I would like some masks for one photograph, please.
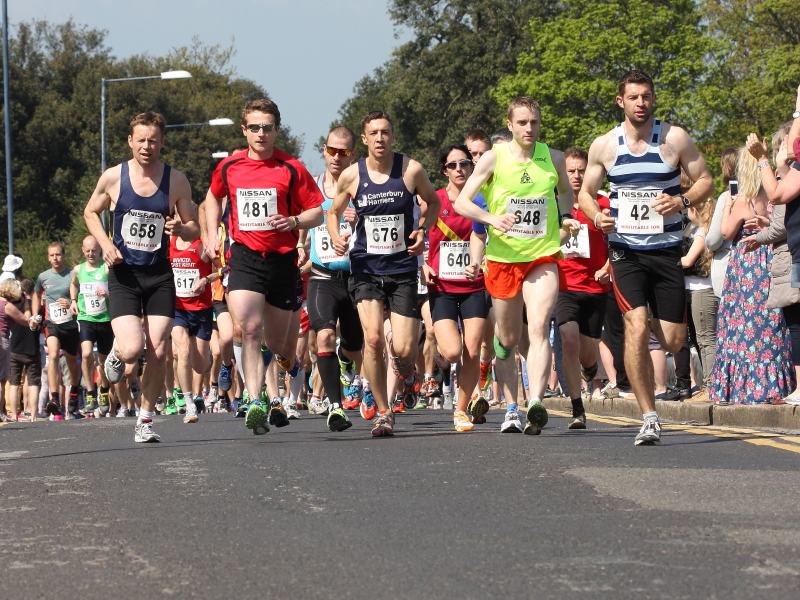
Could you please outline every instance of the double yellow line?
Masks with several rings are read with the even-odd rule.
[[[800,437],[789,436],[750,429],[715,426],[701,426],[662,424],[662,429],[686,432],[701,435],[710,435],[721,438],[737,439],[760,446],[767,446],[800,454]],[[625,427],[640,427],[642,421],[625,417],[609,416],[601,416],[587,413],[587,419],[608,424]],[[550,414],[563,417],[572,417],[571,413],[549,410]]]

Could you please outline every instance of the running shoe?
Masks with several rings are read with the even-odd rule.
[[[585,413],[581,413],[571,419],[568,425],[568,429],[581,430],[586,428],[586,418]]]
[[[548,413],[543,403],[538,400],[531,402],[526,414],[526,423],[524,431],[525,435],[539,435],[542,429],[548,421]]]
[[[403,407],[408,410],[414,409],[417,404],[417,394],[411,389],[407,388],[403,394]]]
[[[268,419],[269,424],[279,428],[284,427],[290,424],[287,414],[283,406],[280,398],[276,397],[271,401]]]
[[[275,353],[274,355],[277,362],[281,369],[287,372],[291,371],[294,365],[294,364],[291,358],[284,358],[281,354]]]
[[[127,409],[125,410],[125,414],[124,416],[128,418],[134,418],[138,416],[138,409]]]
[[[203,399],[202,396],[195,396],[193,403],[195,406],[197,414],[198,413],[202,413],[205,409],[205,404]]]
[[[300,416],[296,402],[290,402],[290,399],[286,398],[288,399],[284,399],[283,404],[286,414],[289,420],[295,420],[300,418]]]
[[[226,366],[223,364],[220,369],[218,380],[218,386],[220,391],[226,392],[230,390],[232,386],[232,365]]]
[[[591,366],[585,369],[581,364],[581,376],[583,380],[587,382],[591,382],[596,377],[599,367],[597,361]]]
[[[265,370],[269,365],[272,360],[273,356],[272,351],[267,348],[263,346],[261,348],[262,360]]]
[[[158,400],[157,400],[155,408],[158,413],[160,414],[164,413],[165,407],[166,406],[164,400],[162,396],[159,396]]]
[[[245,424],[248,429],[252,429],[255,435],[261,435],[269,432],[269,427],[267,423],[269,418],[260,400],[254,400],[249,403],[245,419]]]
[[[109,396],[108,392],[101,392],[99,396],[99,416],[104,416],[108,413],[109,409]]]
[[[244,418],[246,415],[250,404],[242,399],[233,402],[232,412],[234,413],[233,418]]]
[[[134,400],[138,400],[141,396],[141,389],[139,383],[138,377],[129,383],[129,387],[131,396]]]
[[[661,445],[660,436],[661,430],[660,423],[657,417],[645,419],[641,428],[635,439],[635,446],[644,445]]]
[[[523,429],[517,409],[511,409],[506,411],[505,417],[500,429],[501,433],[522,433]]]
[[[94,394],[87,392],[86,395],[86,402],[85,407],[80,412],[85,415],[93,414],[99,407],[96,396]]]
[[[152,430],[152,420],[148,419],[143,419],[136,423],[135,430],[135,443],[149,443],[160,442],[160,437]]]
[[[426,398],[422,395],[418,396],[418,397],[416,405],[413,408],[417,410],[426,409],[428,408],[428,403]]]
[[[354,361],[350,360],[346,362],[341,359],[341,349],[337,343],[336,354],[340,368],[340,379],[343,385],[346,386],[351,385],[355,379],[356,375],[356,366]]]
[[[434,351],[434,356],[435,364],[443,371],[449,368],[451,366],[438,351]]]
[[[391,403],[391,413],[405,413],[404,398],[404,394],[400,393],[397,393]]]
[[[178,414],[178,409],[176,405],[175,398],[173,397],[167,397],[166,405],[163,412],[167,415],[173,415]]]
[[[45,407],[45,413],[49,416],[61,415],[61,410],[59,404],[51,399],[47,403]]]
[[[430,398],[441,395],[441,391],[436,381],[432,378],[427,378],[421,387],[421,394],[426,398]]]
[[[454,410],[454,402],[455,398],[453,392],[446,392],[444,395],[444,399],[442,407],[446,410]]]
[[[337,407],[330,410],[327,420],[327,425],[330,431],[339,432],[346,430],[353,425],[342,408]]]
[[[377,409],[376,406],[376,402],[373,394],[371,390],[366,390],[364,393],[363,399],[360,406],[360,413],[362,418],[366,420],[371,420],[375,418]]]
[[[394,374],[400,379],[405,379],[415,374],[415,366],[413,362],[409,360],[401,359],[395,356],[391,356]]]
[[[218,391],[216,387],[211,387],[207,395],[204,400],[206,412],[210,413],[214,411],[215,408],[218,403]]]
[[[372,436],[376,437],[389,436],[393,436],[394,416],[392,411],[388,409],[377,413],[373,420]]]
[[[106,376],[110,383],[115,384],[121,380],[124,374],[125,366],[122,360],[117,357],[116,352],[112,347],[112,350],[107,357],[104,364],[104,369]]]
[[[491,362],[485,362],[480,359],[480,371],[479,388],[484,391],[491,383],[492,379],[492,375]]]
[[[454,425],[456,432],[467,432],[472,430],[474,426],[466,412],[462,411],[455,411],[453,414]]]
[[[327,415],[330,407],[330,401],[326,398],[313,398],[309,402],[309,407],[308,409],[310,414],[321,415]]]
[[[342,407],[347,410],[353,410],[358,408],[359,402],[358,398],[350,396],[346,395],[342,402]]]
[[[186,413],[182,421],[187,424],[190,423],[196,423],[199,421],[199,417],[197,407],[195,402],[191,402],[187,404]]]
[[[599,396],[600,399],[612,399],[620,396],[620,392],[615,383],[609,382],[601,390]]]
[[[175,403],[177,407],[178,414],[186,414],[186,401],[181,393],[179,388],[175,390]]]
[[[431,409],[436,410],[441,410],[443,406],[443,398],[437,396],[432,399]]]
[[[474,424],[482,424],[486,423],[486,419],[485,415],[489,409],[489,404],[483,395],[475,394],[468,404],[467,411],[471,417],[471,422]]]

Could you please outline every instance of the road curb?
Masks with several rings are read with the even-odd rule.
[[[701,425],[711,425],[744,428],[765,429],[775,429],[800,433],[800,407],[781,405],[745,405],[717,406],[711,403],[656,401],[656,409],[661,419],[678,423],[691,423]],[[613,398],[584,400],[584,405],[587,413],[621,416],[640,419],[642,414],[636,399]],[[544,399],[545,406],[550,409],[571,411],[571,401],[565,397],[557,397]]]

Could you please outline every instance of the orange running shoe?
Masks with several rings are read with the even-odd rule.
[[[422,395],[426,398],[431,398],[435,396],[441,396],[441,392],[437,383],[433,378],[429,378],[423,383],[421,387],[421,391]]]
[[[404,395],[397,393],[391,403],[391,413],[405,413],[404,399]]]
[[[455,411],[453,414],[454,425],[456,432],[467,432],[472,430],[474,426],[469,417],[464,411]]]

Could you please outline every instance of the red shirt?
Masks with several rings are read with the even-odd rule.
[[[196,295],[191,295],[191,289],[197,281],[210,275],[214,269],[211,262],[203,262],[197,251],[201,241],[196,239],[186,250],[177,250],[177,237],[170,237],[170,258],[175,282],[176,294],[175,309],[195,311],[212,308],[212,291],[210,285],[206,285],[203,291]]]
[[[323,204],[323,198],[312,176],[299,161],[275,147],[272,157],[264,161],[249,158],[248,152],[237,153],[222,160],[213,173],[210,189],[215,198],[228,197],[231,206],[229,232],[232,241],[243,244],[252,250],[260,252],[276,252],[284,254],[296,250],[298,231],[278,232],[265,223],[268,215],[279,214],[285,216],[293,216]]]
[[[429,231],[429,246],[427,263],[437,275],[429,287],[429,291],[435,291],[453,293],[468,293],[485,290],[483,275],[481,271],[472,283],[463,276],[464,269],[469,263],[468,243],[473,229],[472,221],[456,213],[449,199],[446,189],[441,189],[436,192],[441,202],[439,218],[461,241],[466,242],[466,250],[461,250],[463,246],[446,235],[437,222]],[[443,251],[442,243],[447,244]]]
[[[579,208],[573,208],[571,217],[588,226],[589,238],[589,252],[590,258],[572,258],[564,259],[558,262],[559,268],[564,274],[567,283],[566,290],[594,293],[600,293],[607,292],[610,288],[610,284],[599,284],[594,278],[596,271],[603,267],[608,259],[609,254],[606,236],[589,220]],[[610,209],[610,201],[606,196],[598,195],[597,200],[601,209]]]

